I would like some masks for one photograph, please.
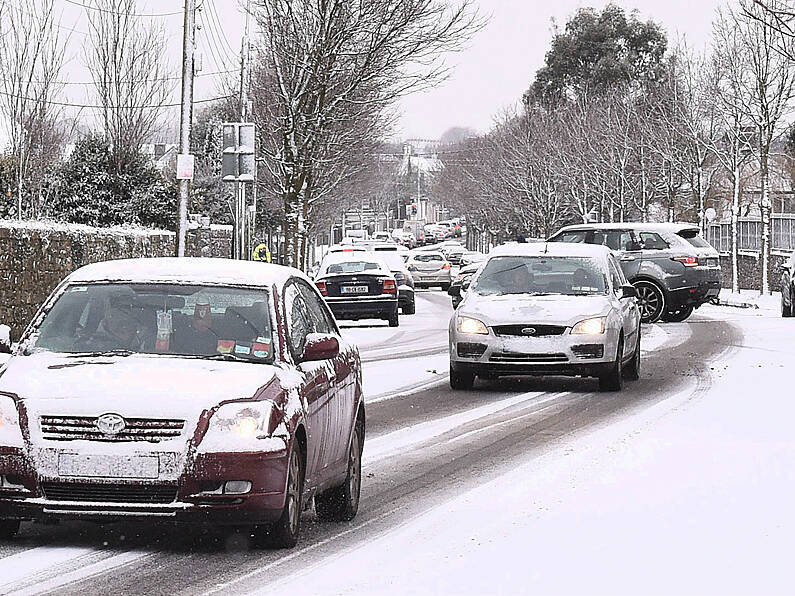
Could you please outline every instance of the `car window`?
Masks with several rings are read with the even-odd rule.
[[[628,283],[620,267],[617,263],[612,255],[609,256],[608,263],[614,292],[619,293],[621,292],[621,288]]]
[[[631,231],[627,230],[595,230],[592,239],[590,243],[604,245],[608,247],[612,250],[621,251],[628,251],[633,249],[633,241]]]
[[[699,235],[699,230],[696,228],[692,228],[688,229],[684,229],[677,232],[678,236],[685,239],[688,243],[697,248],[711,248],[711,245]]]
[[[653,232],[647,232],[639,232],[639,237],[642,243],[643,249],[648,250],[664,250],[669,248],[669,244],[658,234]]]
[[[565,295],[606,294],[607,280],[603,265],[599,264],[595,259],[588,257],[530,256],[511,256],[509,257],[496,257],[489,259],[477,279],[475,288],[477,293],[482,295],[497,294],[561,294]]]
[[[581,243],[585,243],[586,231],[567,231],[556,236],[551,240],[558,242]]]
[[[431,262],[442,261],[445,259],[441,255],[433,254],[429,254],[425,255],[418,255],[414,256],[414,260],[418,262]]]
[[[288,335],[293,356],[296,360],[300,359],[303,354],[306,341],[306,336],[313,331],[312,321],[307,304],[297,285],[293,283],[287,286],[284,293],[285,307],[288,324]]]
[[[375,272],[382,269],[381,263],[376,261],[354,260],[343,261],[337,260],[333,260],[330,262],[326,261],[321,267],[321,272],[329,274],[350,274],[361,273],[365,271],[371,271]]]
[[[328,314],[325,307],[315,291],[305,283],[297,279],[296,283],[306,303],[312,332],[331,334],[337,334],[338,330],[335,324]]]

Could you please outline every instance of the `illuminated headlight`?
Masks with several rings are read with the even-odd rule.
[[[597,335],[604,333],[605,329],[605,317],[598,317],[596,318],[587,319],[577,323],[572,329],[571,333],[574,334]]]
[[[462,333],[471,334],[479,334],[488,335],[488,330],[485,324],[481,321],[470,317],[460,316],[457,320],[457,330]]]
[[[24,447],[23,439],[19,423],[19,414],[15,403],[9,396],[0,396],[0,446],[15,447]]]
[[[249,443],[267,437],[273,406],[273,402],[267,400],[258,402],[242,402],[230,403],[220,406],[210,419],[207,431],[200,445],[200,451],[224,451],[233,450],[242,443]]]

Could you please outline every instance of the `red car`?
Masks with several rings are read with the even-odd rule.
[[[96,521],[147,520],[250,527],[259,543],[288,548],[297,543],[302,509],[313,500],[320,519],[349,521],[358,511],[365,420],[358,349],[341,338],[336,321],[311,281],[296,269],[267,264],[216,259],[163,259],[116,260],[86,266],[69,275],[50,296],[0,369],[0,538],[8,539],[18,532],[21,520],[83,519]]]

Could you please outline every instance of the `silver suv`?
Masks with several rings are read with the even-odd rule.
[[[721,270],[718,252],[699,235],[698,225],[682,223],[611,223],[607,224],[581,224],[564,227],[551,237],[548,241],[599,244],[608,246],[618,258],[625,276],[636,288],[643,322],[653,322],[661,319],[667,322],[683,321],[691,315],[694,309],[718,296],[721,285]]]

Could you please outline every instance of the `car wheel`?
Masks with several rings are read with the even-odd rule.
[[[398,327],[399,325],[399,321],[397,309],[394,313],[390,314],[388,319],[388,323],[390,327]]]
[[[301,498],[303,487],[303,472],[297,446],[291,453],[288,466],[288,473],[286,489],[285,502],[280,518],[273,525],[255,526],[253,535],[255,542],[258,546],[263,546],[275,548],[292,548],[297,543],[300,527],[302,509]]]
[[[318,518],[325,521],[348,521],[353,519],[358,511],[361,483],[361,439],[362,431],[361,424],[356,422],[349,452],[347,477],[343,484],[328,490],[315,497],[315,508]]]
[[[599,387],[600,391],[620,391],[623,386],[623,368],[622,364],[623,350],[623,336],[619,341],[615,361],[607,372],[599,376]]]
[[[452,365],[450,367],[450,385],[453,390],[464,390],[471,389],[473,386],[475,377],[474,373],[467,371],[458,371],[454,369]]]
[[[633,283],[637,291],[637,300],[641,315],[641,321],[644,323],[652,323],[657,321],[664,312],[665,302],[664,293],[656,283],[646,280],[640,280]]]
[[[447,292],[449,289],[451,284],[449,283],[445,284],[441,284],[440,288],[441,288],[442,291]]]
[[[639,325],[637,332],[637,338],[636,347],[634,351],[632,360],[623,371],[625,378],[629,380],[637,380],[640,378],[641,362],[641,330]]]
[[[20,520],[13,520],[5,519],[0,521],[0,539],[6,540],[14,537],[18,533],[20,526]]]
[[[673,311],[669,311],[662,315],[661,319],[665,322],[681,322],[685,320],[693,313],[694,307],[691,305],[687,306],[681,306]]]
[[[402,314],[407,315],[411,315],[415,314],[415,302],[413,301],[403,307],[402,310]]]
[[[782,291],[781,304],[781,313],[782,317],[793,317],[793,309],[792,292],[790,289],[789,294],[790,299],[789,304],[785,304],[785,298],[784,300],[785,291]]]

